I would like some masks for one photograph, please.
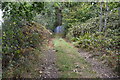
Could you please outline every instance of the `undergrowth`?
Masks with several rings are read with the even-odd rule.
[[[69,28],[67,36],[68,39],[71,40],[76,47],[86,49],[87,51],[91,51],[91,54],[94,55],[98,55],[97,58],[105,64],[112,68],[113,68],[114,71],[117,67],[118,68],[119,64],[118,65],[119,59],[119,43],[120,45],[119,40],[119,30],[120,30],[118,22],[119,21],[118,14],[116,13],[110,13],[112,14],[108,14],[107,27],[107,28],[104,32],[104,28],[101,32],[98,31],[99,23],[99,17],[93,18],[92,18],[88,20],[84,23],[76,25],[76,26],[74,25],[70,28]],[[105,17],[103,15],[103,21]],[[117,70],[119,73],[118,69],[117,69]]]
[[[14,78],[12,77],[19,78],[23,77],[26,78],[33,78],[37,77],[38,73],[39,70],[35,70],[38,68],[39,68],[39,64],[41,59],[41,53],[42,47],[46,44],[48,39],[50,36],[50,32],[43,26],[37,23],[33,22],[26,25],[22,25],[21,27],[16,23],[12,23],[12,21],[8,23],[6,20],[4,24],[3,35],[3,41],[2,45],[3,54],[2,52],[3,58],[2,62],[3,72],[3,78]],[[7,27],[9,24],[9,28]],[[10,29],[9,31],[7,30]]]

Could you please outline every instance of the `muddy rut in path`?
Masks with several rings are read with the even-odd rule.
[[[43,52],[44,54],[42,62],[43,61],[42,69],[43,69],[42,77],[45,78],[58,78],[58,69],[56,67],[56,63],[55,65],[56,61],[55,50],[53,50],[54,44],[53,46],[52,40],[53,39],[51,39],[48,44],[48,49]]]

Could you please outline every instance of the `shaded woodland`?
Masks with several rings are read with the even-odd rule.
[[[98,62],[102,62],[102,65],[106,65],[108,67],[119,76],[120,68],[120,51],[119,53],[120,45],[120,3],[118,2],[4,2],[0,4],[2,5],[1,9],[3,13],[3,18],[4,22],[2,24],[2,36],[0,39],[2,39],[2,67],[3,75],[2,73],[3,78],[40,78],[45,76],[44,74],[47,69],[42,70],[42,66],[39,65],[45,64],[42,62],[46,62],[47,65],[43,65],[44,67],[50,64],[54,63],[55,65],[53,65],[51,70],[54,70],[48,73],[48,74],[52,75],[52,74],[56,76],[47,76],[47,78],[61,78],[67,78],[71,77],[76,78],[98,78],[101,76],[96,75],[97,73],[92,72],[92,71],[91,67],[90,69],[89,60],[88,63],[84,61],[84,58],[78,57],[79,51],[76,51],[80,49],[81,49],[87,52],[89,52],[91,58],[94,58],[98,60]],[[55,61],[57,62],[51,62],[47,61],[43,58],[44,54],[45,52],[45,55],[50,55],[47,53],[49,53],[54,56],[50,58],[44,57],[48,59],[56,58]],[[61,33],[55,33],[55,27],[60,26],[64,27],[64,31]],[[88,66],[85,70],[83,69],[83,73],[80,73],[79,70],[81,68],[75,66],[78,65],[81,67],[85,67]],[[61,76],[55,75],[53,72],[58,70]],[[52,54],[54,52],[55,56]],[[80,68],[78,69],[76,71],[76,68]],[[57,65],[57,68],[54,66]],[[105,77],[103,76],[102,76],[103,79]],[[82,53],[81,50],[80,53]],[[66,72],[69,71],[71,72]]]

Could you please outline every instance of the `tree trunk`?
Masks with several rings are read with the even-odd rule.
[[[55,27],[63,25],[62,24],[62,9],[57,7],[54,9],[56,10],[55,14],[56,16]]]
[[[106,8],[105,13],[105,17],[104,22],[105,20],[104,25],[103,31],[105,32],[105,37],[107,35],[106,31],[107,25],[108,13],[109,7],[108,6],[108,2],[106,2]]]
[[[120,7],[118,7],[118,11],[119,17],[119,25],[118,28],[120,25]],[[119,4],[120,6],[120,1]]]
[[[100,6],[100,13],[99,17],[100,15],[100,19],[99,32],[103,31],[102,30],[102,24],[103,24],[102,20],[102,16],[103,10],[102,12],[103,3],[101,1]]]

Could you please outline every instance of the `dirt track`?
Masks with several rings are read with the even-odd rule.
[[[43,62],[43,72],[42,77],[45,78],[58,78],[59,77],[58,73],[58,69],[57,69],[55,64],[56,62],[55,50],[53,50],[53,46],[54,47],[51,39],[48,44],[48,49],[47,50],[42,53],[44,53]]]
[[[114,78],[118,77],[112,70],[112,69],[106,66],[101,62],[97,61],[94,57],[90,57],[93,55],[89,54],[89,52],[86,52],[80,49],[79,48],[79,52],[81,56],[85,58],[87,62],[88,62],[92,65],[92,69],[97,72],[100,76],[100,78]]]
[[[60,75],[58,70],[56,66],[56,58],[55,54],[56,54],[55,50],[53,49],[54,47],[53,42],[52,44],[53,39],[51,39],[48,44],[48,49],[43,52],[44,54],[43,60],[42,71],[43,71],[42,76],[44,78],[60,78],[60,76],[58,75]],[[92,67],[93,71],[97,72],[98,75],[99,73],[99,77],[102,78],[114,78],[119,77],[112,71],[113,70],[103,64],[92,57],[93,58],[89,57],[92,56],[87,52],[84,51],[80,49],[77,51],[79,52],[81,57],[83,57],[86,61],[92,65]]]

